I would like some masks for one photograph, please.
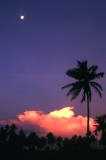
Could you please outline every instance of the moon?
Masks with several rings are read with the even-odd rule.
[[[22,20],[24,20],[25,16],[23,15],[21,15],[20,18]]]

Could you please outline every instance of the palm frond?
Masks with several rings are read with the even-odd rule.
[[[71,86],[72,86],[72,84],[68,84],[68,85],[62,87],[61,89],[67,88]]]
[[[91,83],[90,82],[91,85],[99,95],[102,99],[102,95],[100,91],[97,86],[96,86]]]
[[[78,60],[77,61],[77,65],[79,69],[86,68],[87,68],[87,60],[85,60],[81,62]]]
[[[76,68],[74,68],[70,70],[67,70],[66,75],[68,75],[68,76],[73,78],[77,80],[78,80],[82,79],[80,78],[81,76],[80,75],[80,71]]]
[[[98,83],[93,81],[90,81],[90,85],[91,84],[97,87],[102,91],[103,90],[102,86]]]
[[[95,78],[99,79],[103,77],[104,76],[104,72],[100,72],[100,73],[95,74]]]
[[[82,88],[81,84],[80,86],[79,83],[75,82],[77,83],[72,83],[71,85],[71,89],[69,91],[66,96],[68,96],[75,93],[76,92],[80,90],[80,88]]]
[[[68,88],[69,87],[73,87],[77,88],[83,85],[83,81],[77,81],[74,83],[72,83],[62,87],[61,89]]]
[[[81,81],[76,81],[76,82],[71,84],[70,87],[71,87],[66,96],[72,95],[72,99],[71,100],[75,99],[80,93],[80,92],[83,87],[83,82]]]
[[[98,68],[98,66],[96,65],[91,66],[89,69],[88,69],[91,74],[97,73],[96,72]]]
[[[66,95],[67,96],[72,95],[75,89],[73,86],[68,92]]]
[[[101,130],[101,126],[97,125],[92,125],[96,128],[95,131],[97,132]]]
[[[78,98],[78,96],[80,93],[82,88],[78,88],[80,89],[74,90],[73,94],[72,92],[72,96],[71,100],[75,99],[77,96]]]
[[[99,95],[102,99],[102,95],[100,90],[103,90],[101,85],[95,82],[90,82],[90,84],[95,90]]]

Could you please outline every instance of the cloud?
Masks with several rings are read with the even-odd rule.
[[[24,126],[26,123],[27,129],[32,127],[36,133],[37,131],[38,133],[37,129],[37,125],[38,127],[40,132],[40,129],[43,134],[48,132],[52,132],[56,135],[58,136],[58,135],[71,137],[72,136],[75,134],[84,136],[86,133],[87,117],[84,117],[80,115],[76,116],[75,115],[74,110],[73,112],[74,107],[64,107],[66,108],[61,108],[63,109],[53,111],[45,115],[43,111],[26,111],[22,114],[19,114],[18,117],[19,121],[22,127],[23,126]],[[95,124],[94,119],[90,118],[90,130],[93,131],[94,129],[93,125]]]
[[[0,120],[0,124],[2,125],[15,123],[19,128],[23,128],[23,129],[28,132],[26,133],[34,131],[40,136],[44,135],[49,132],[53,132],[56,136],[70,137],[76,134],[76,135],[80,135],[85,136],[86,132],[87,124],[87,117],[84,117],[80,115],[76,116],[75,115],[74,111],[74,107],[65,107],[59,110],[55,110],[50,112],[51,113],[46,114],[42,111],[26,111],[22,114],[17,115],[18,120]],[[94,131],[94,126],[93,126],[95,123],[93,118],[90,118],[90,130],[93,131]]]

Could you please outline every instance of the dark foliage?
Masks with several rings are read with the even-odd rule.
[[[98,151],[94,149],[90,148],[89,152],[87,149],[87,136],[83,137],[75,135],[73,137],[69,138],[64,138],[60,136],[58,137],[54,136],[53,133],[49,132],[45,137],[38,137],[35,132],[30,133],[28,136],[26,136],[23,130],[19,130],[15,124],[11,124],[13,125],[7,125],[3,127],[0,128],[0,153],[1,151],[0,158],[2,160],[11,160],[16,159],[14,160],[25,159],[32,159],[30,160],[37,159],[55,160],[60,159],[70,159],[75,160],[80,158],[81,159],[86,159],[91,160],[95,157],[97,157],[96,160],[100,159],[104,155],[106,159],[106,157],[105,152],[101,150],[102,151]],[[91,133],[89,138],[90,144],[96,140],[95,136]],[[102,136],[101,139],[102,145],[104,140]]]
[[[95,129],[94,133],[95,131],[95,135],[97,135],[99,131],[100,133],[101,131],[101,135],[100,144],[104,145],[103,146],[105,150],[106,148],[106,115],[101,115],[103,116],[96,117],[96,119],[95,120],[97,124],[95,125],[94,125],[96,129]]]
[[[101,98],[102,96],[101,91],[103,90],[101,85],[94,80],[99,79],[103,77],[104,76],[104,72],[101,72],[97,73],[98,67],[99,66],[93,65],[90,67],[88,67],[88,63],[86,59],[85,61],[77,61],[77,67],[72,69],[70,69],[66,71],[66,75],[70,77],[75,79],[75,82],[73,83],[71,83],[62,87],[62,89],[67,88],[69,88],[69,90],[66,96],[71,96],[71,100],[72,100],[78,97],[81,92],[82,92],[81,104],[82,103],[86,101],[87,101],[87,138],[89,139],[90,134],[89,125],[89,118],[90,114],[89,109],[89,104],[92,98],[92,90],[90,89],[93,89],[98,93]],[[89,147],[89,144],[88,145]]]

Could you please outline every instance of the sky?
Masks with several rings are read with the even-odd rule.
[[[76,60],[88,60],[88,66],[94,65],[98,65],[98,72],[105,72],[106,64],[106,0],[33,0],[0,0],[0,120],[20,120],[18,115],[20,115],[32,111],[46,115],[57,110],[59,111],[65,107],[74,107],[73,111],[75,117],[81,116],[86,117],[86,102],[82,104],[80,103],[81,95],[76,99],[70,102],[71,97],[66,97],[67,90],[61,90],[61,87],[69,83],[74,82],[74,79],[70,78],[65,74],[67,70],[76,67],[77,63]],[[95,117],[106,113],[106,76],[98,82],[103,86],[102,99],[93,91],[92,101],[90,104],[90,117],[95,119]],[[24,20],[20,19],[21,14],[25,16]],[[43,127],[38,124],[38,126]]]

